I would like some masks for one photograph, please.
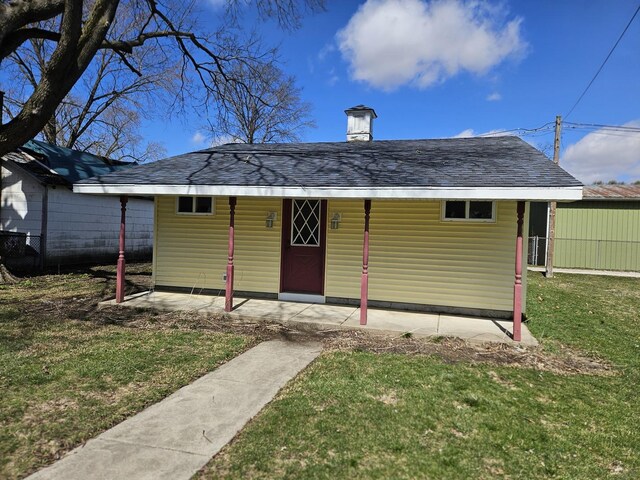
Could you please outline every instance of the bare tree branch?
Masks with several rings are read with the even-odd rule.
[[[152,47],[163,62],[172,65],[166,69],[173,80],[159,80],[149,86],[173,83],[181,88],[172,96],[174,105],[181,106],[186,99],[199,103],[205,108],[221,96],[221,89],[231,82],[247,89],[243,79],[227,74],[238,65],[252,65],[271,62],[273,51],[259,51],[255,39],[241,40],[232,18],[222,22],[219,29],[212,31],[208,24],[205,29],[198,26],[197,1],[161,0],[12,0],[0,2],[0,62],[10,58],[23,68],[29,63],[21,55],[34,40],[52,45],[39,72],[28,79],[29,89],[19,86],[12,104],[17,107],[7,123],[0,124],[0,155],[18,147],[44,129],[57,138],[70,125],[69,118],[47,125],[61,106],[67,109],[79,103],[66,98],[93,62],[98,51],[115,52],[112,61],[141,79],[147,78],[149,70],[153,70],[153,61],[136,57],[136,53]],[[238,16],[239,6],[252,3],[262,18],[276,18],[282,27],[289,28],[298,25],[304,9],[318,10],[323,8],[324,0],[228,0],[228,11]],[[96,122],[110,110],[125,112],[119,101],[113,100],[104,107],[91,108],[91,113],[78,116]],[[123,18],[128,19],[132,28],[123,30],[116,27],[116,12],[128,9]],[[81,126],[73,136],[78,143],[90,130]],[[113,98],[131,98],[133,91],[124,89]],[[56,28],[44,28],[36,23],[51,20]]]
[[[4,58],[16,50],[27,40],[36,39],[44,39],[53,41],[57,41],[61,38],[59,33],[39,28],[31,27],[33,28],[22,28],[6,35],[0,51],[0,59]]]
[[[310,114],[311,105],[302,101],[300,96],[301,92],[295,85],[294,78],[286,76],[275,64],[238,64],[229,74],[236,81],[226,83],[220,90],[217,97],[215,119],[209,123],[209,130],[216,139],[227,139],[234,142],[251,143],[268,143],[280,141],[299,141],[304,130],[315,126]]]
[[[119,4],[118,0],[96,0],[83,25],[83,2],[79,0],[64,0],[64,14],[60,23],[60,39],[37,86],[21,111],[7,123],[0,126],[0,155],[21,145],[37,133],[54,113],[56,108],[71,89],[92,60],[103,39],[107,33]]]
[[[0,4],[0,45],[4,45],[6,36],[24,27],[29,24],[49,19],[62,14],[65,7],[65,0],[14,0],[10,2]],[[7,55],[1,55],[0,60],[5,56]]]

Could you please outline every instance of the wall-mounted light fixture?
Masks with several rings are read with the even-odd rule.
[[[265,223],[267,228],[273,228],[274,222],[277,218],[277,213],[275,212],[268,212],[267,214]]]
[[[339,228],[339,225],[341,221],[342,217],[341,213],[339,213],[335,212],[331,218],[331,224],[330,229],[335,230]]]

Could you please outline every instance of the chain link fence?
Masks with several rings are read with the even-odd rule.
[[[556,238],[554,242],[554,268],[570,268],[600,270],[629,271],[640,271],[640,241],[592,240],[569,238]],[[545,266],[548,237],[529,237],[528,265]]]
[[[33,269],[42,269],[44,265],[42,237],[38,235],[34,235],[18,232],[3,232],[0,232],[0,255],[7,266],[11,268],[32,270]]]

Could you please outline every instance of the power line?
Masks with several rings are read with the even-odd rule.
[[[618,136],[623,136],[630,137],[640,133],[640,127],[636,127],[621,125],[612,125],[593,123],[588,123],[566,122],[562,122],[566,130],[583,131],[591,131],[595,134],[601,135]],[[555,130],[554,122],[548,122],[538,127],[532,128],[526,128],[522,127],[518,128],[492,131],[477,135],[477,137],[485,137],[500,136],[509,133],[519,136],[532,137],[538,137],[546,135]],[[599,130],[594,133],[593,130]]]
[[[540,131],[546,129],[551,129],[553,125],[553,122],[549,122],[539,127],[533,128],[516,128],[512,129],[492,131],[478,135],[476,136],[481,137],[487,137],[505,134],[505,133],[509,133],[518,132],[519,134],[524,135],[528,133],[532,133]]]
[[[563,122],[571,128],[577,127],[580,128],[595,128],[611,130],[622,131],[636,132],[640,132],[640,127],[635,127],[623,125],[612,125],[589,123],[585,123]]]
[[[640,10],[640,3],[638,7],[628,23],[619,37],[613,46],[595,74],[587,86],[574,104],[569,111],[564,117],[566,119],[573,111],[580,102],[587,92],[603,68],[623,37],[637,15]]]
[[[607,131],[599,130],[597,131],[590,131],[589,135],[607,136],[611,136],[631,138],[637,138],[639,134],[638,132],[625,132]],[[568,130],[575,131],[589,131],[585,130],[578,129],[568,128]]]

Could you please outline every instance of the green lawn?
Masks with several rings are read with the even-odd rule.
[[[50,463],[65,452],[162,398],[251,346],[256,340],[253,336],[222,333],[194,327],[187,319],[140,312],[96,311],[97,300],[113,294],[113,281],[110,270],[95,270],[88,273],[36,277],[11,286],[0,286],[0,478],[18,478],[43,465]],[[144,275],[130,277],[144,279]]]
[[[495,478],[640,479],[640,287],[639,279],[560,275],[551,280],[533,272],[529,277],[528,308],[530,329],[543,343],[543,355],[527,366],[506,366],[493,362],[452,361],[451,356],[434,355],[380,354],[357,348],[352,351],[327,351],[288,387],[257,417],[199,474],[203,478]],[[551,373],[545,369],[545,355],[550,361],[578,353],[611,364],[611,369],[599,375]]]
[[[391,342],[360,336],[327,338],[327,351],[295,380],[227,447],[199,475],[204,478],[585,478],[640,479],[640,403],[637,396],[640,391],[640,280],[562,275],[550,280],[530,273],[528,298],[529,328],[542,342],[542,349],[532,351],[497,347],[469,347],[456,342],[397,339]],[[82,273],[35,277],[0,290],[0,478],[20,478],[241,352],[260,339],[259,330],[240,330],[217,319],[116,309],[96,310],[96,302],[113,294],[113,269],[95,269]],[[131,266],[128,289],[133,292],[148,283],[148,266]],[[419,352],[423,353],[384,353],[380,351]],[[571,373],[577,370],[598,374]]]

